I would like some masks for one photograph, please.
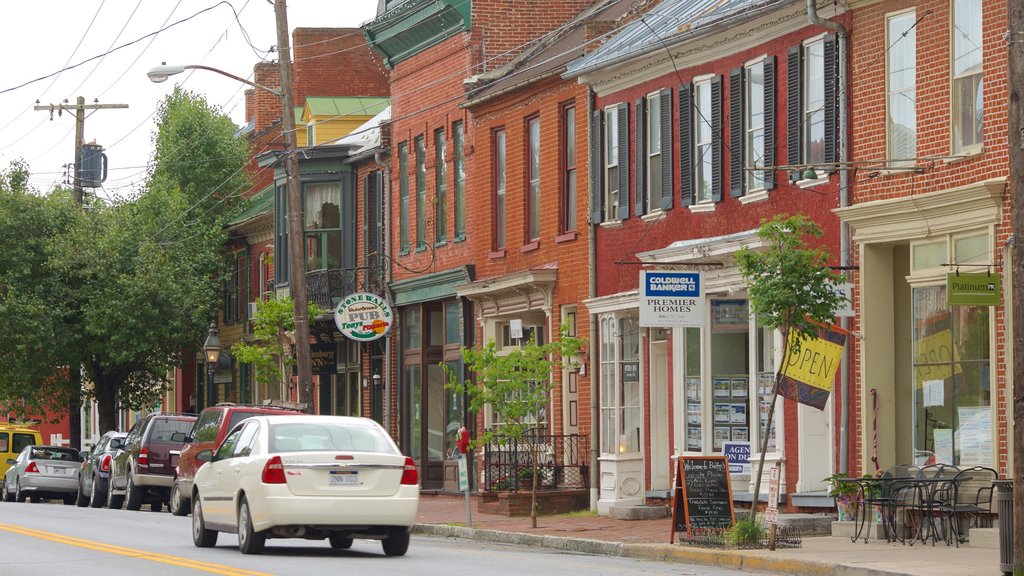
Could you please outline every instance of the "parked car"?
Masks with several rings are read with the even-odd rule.
[[[328,539],[332,548],[349,549],[354,538],[380,539],[386,556],[404,556],[409,544],[409,530],[416,520],[419,498],[418,472],[412,459],[403,455],[385,430],[372,419],[340,416],[306,415],[302,416],[260,416],[247,419],[233,428],[216,450],[200,450],[196,459],[209,462],[197,471],[192,492],[192,534],[196,547],[214,547],[219,532],[237,533],[242,554],[259,554],[268,538]]]
[[[123,504],[128,510],[139,510],[144,503],[148,503],[153,511],[159,511],[168,500],[177,460],[184,442],[173,439],[174,433],[184,433],[191,429],[197,418],[195,414],[155,412],[136,422],[112,457],[109,484],[107,495],[107,506],[111,508],[121,508]]]
[[[186,442],[178,459],[169,499],[169,509],[174,515],[183,516],[189,513],[191,506],[190,500],[195,473],[203,463],[194,458],[199,451],[213,448],[220,444],[231,429],[241,421],[251,416],[276,414],[289,415],[303,415],[304,411],[276,405],[251,405],[228,403],[220,403],[203,409],[189,434],[175,433],[173,440]]]
[[[6,473],[9,467],[8,460],[16,458],[27,445],[42,445],[41,435],[39,431],[31,428],[24,424],[7,422],[9,423],[0,423],[0,476]]]
[[[70,448],[54,446],[32,445],[25,447],[16,459],[8,459],[7,463],[10,467],[4,475],[2,489],[0,495],[4,501],[24,502],[27,498],[34,502],[52,498],[62,499],[65,504],[73,504],[77,490],[78,473],[82,459],[81,453]]]
[[[80,507],[90,506],[94,508],[100,508],[106,503],[112,459],[115,452],[123,443],[126,433],[112,430],[103,434],[92,450],[83,461],[78,478],[78,490],[75,503]]]

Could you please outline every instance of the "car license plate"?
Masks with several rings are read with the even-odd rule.
[[[358,477],[358,471],[330,471],[329,482],[330,485],[358,485],[359,482]]]

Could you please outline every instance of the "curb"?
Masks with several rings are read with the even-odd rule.
[[[677,562],[741,570],[804,576],[891,576],[896,573],[874,569],[845,565],[831,562],[767,556],[753,551],[728,551],[686,547],[672,544],[634,543],[624,543],[587,539],[517,533],[439,524],[414,524],[412,534],[472,540],[502,544],[538,547],[556,550],[596,555],[615,556],[647,560]]]

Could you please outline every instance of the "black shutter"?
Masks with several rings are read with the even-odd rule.
[[[717,76],[711,80],[711,115],[712,141],[711,145],[712,151],[712,164],[713,182],[712,191],[713,203],[722,201],[722,182],[724,175],[722,157],[722,80],[721,76]]]
[[[734,69],[730,73],[729,93],[730,101],[730,140],[729,144],[730,162],[730,196],[735,197],[743,196],[745,184],[744,173],[744,154],[743,149],[744,135],[743,82],[743,67]]]
[[[660,112],[661,165],[660,200],[660,207],[663,211],[673,208],[673,188],[672,184],[673,166],[672,141],[672,90],[667,88],[661,90],[659,94]],[[648,127],[648,129],[655,129],[655,127]],[[654,174],[649,176],[653,178]]]
[[[830,165],[827,169],[828,173],[834,171],[833,165],[836,161],[836,116],[837,92],[836,88],[837,80],[837,47],[835,34],[828,34],[824,40],[823,52],[824,60],[823,66],[824,80],[824,161]]]
[[[776,122],[775,105],[776,99],[775,56],[767,56],[764,63],[764,165],[768,168],[763,172],[765,190],[774,189],[776,180],[775,166],[776,162],[775,147]]]
[[[618,219],[623,220],[628,219],[630,214],[629,195],[629,108],[628,103],[621,103],[617,105],[618,123],[618,205]]]
[[[787,163],[794,167],[802,162],[801,152],[802,100],[801,64],[802,56],[802,47],[798,45],[788,49],[787,58],[787,145],[788,152]]]
[[[374,251],[376,244],[376,236],[377,230],[375,224],[376,200],[376,196],[374,188],[375,180],[375,172],[371,172],[364,177],[363,184],[364,208],[364,228],[365,226],[363,257],[366,261]]]
[[[636,99],[634,121],[635,143],[635,195],[634,199],[635,205],[635,214],[639,216],[645,213],[646,196],[645,175],[647,168],[645,154],[644,126],[646,122],[645,107],[645,98]],[[656,175],[649,175],[653,179]]]
[[[681,206],[688,206],[693,204],[693,121],[692,98],[692,84],[687,83],[680,86],[678,92],[679,155],[680,171],[680,196]]]
[[[603,177],[602,144],[603,138],[602,127],[602,112],[598,110],[592,110],[588,137],[589,147],[589,155],[588,159],[589,169],[591,223],[596,224],[602,222],[603,208]]]

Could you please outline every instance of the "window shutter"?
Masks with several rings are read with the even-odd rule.
[[[712,165],[713,181],[712,192],[713,202],[720,202],[722,198],[722,181],[724,177],[722,158],[722,76],[717,76],[711,80],[711,97],[712,155]]]
[[[692,85],[688,83],[680,86],[678,92],[679,155],[680,171],[680,196],[681,206],[688,206],[693,204],[693,144],[692,140],[693,134]]]
[[[642,97],[636,100],[634,121],[635,133],[635,169],[635,190],[634,194],[635,208],[635,214],[639,216],[645,213],[646,194],[645,181],[645,175],[647,168],[645,154],[644,126],[646,122],[645,107],[645,98]],[[656,175],[648,175],[650,179]]]
[[[830,34],[825,37],[823,49],[824,63],[824,161],[829,164],[836,163],[836,115],[837,93],[836,87],[837,77],[837,47],[835,34]],[[831,172],[835,169],[830,165],[827,171]]]
[[[623,220],[628,219],[630,213],[629,196],[629,112],[628,102],[618,104],[618,138],[619,142],[618,155],[618,219]]]
[[[788,49],[787,58],[787,147],[788,152],[787,163],[791,165],[797,165],[801,163],[801,109],[802,92],[801,71],[802,47],[798,45]]]
[[[588,138],[589,144],[589,172],[591,223],[596,224],[602,222],[603,206],[603,176],[602,141],[603,137],[602,114],[601,110],[593,110],[591,116]]]
[[[673,188],[672,184],[673,166],[672,143],[672,103],[671,99],[672,93],[671,89],[666,88],[661,90],[659,95],[660,113],[661,164],[660,185],[660,207],[663,211],[673,208]],[[648,129],[655,129],[655,127],[648,127]],[[648,177],[654,178],[654,174]]]
[[[744,139],[743,135],[744,123],[743,92],[743,67],[734,69],[730,73],[729,93],[730,101],[730,141],[729,145],[730,159],[730,196],[735,197],[744,196],[744,154],[743,149]]]
[[[375,224],[376,200],[376,196],[374,188],[374,180],[375,171],[364,176],[363,186],[364,196],[364,223],[365,229],[364,248],[363,252],[364,260],[368,260],[376,245],[376,228]]]
[[[776,180],[775,134],[776,122],[775,106],[776,98],[775,56],[768,56],[764,62],[764,112],[765,116],[764,123],[764,163],[768,168],[763,172],[765,190],[774,189]]]

